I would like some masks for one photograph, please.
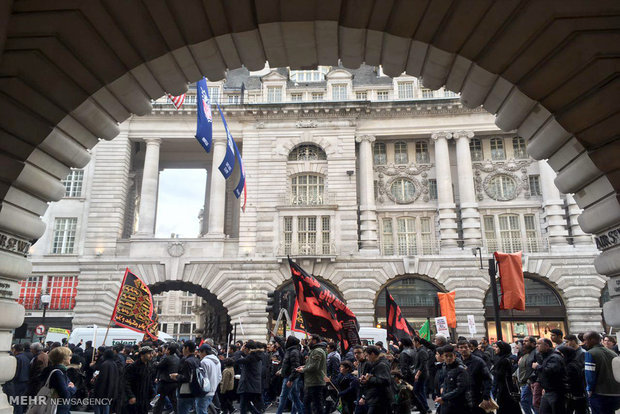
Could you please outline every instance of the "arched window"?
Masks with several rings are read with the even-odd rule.
[[[518,159],[522,159],[527,158],[526,145],[525,140],[521,137],[514,137],[512,140],[514,158]]]
[[[290,161],[304,161],[325,160],[327,159],[325,151],[318,146],[313,144],[302,144],[293,149],[289,154],[288,159]]]
[[[482,161],[484,158],[482,147],[480,139],[476,138],[472,138],[469,145],[470,145],[470,150],[472,161]]]
[[[499,201],[507,201],[516,198],[517,194],[517,184],[515,180],[511,177],[503,174],[499,174],[491,178],[486,189],[487,194],[493,199]]]
[[[384,327],[386,319],[386,289],[390,294],[401,309],[402,314],[413,327],[417,331],[427,319],[425,318],[435,316],[437,292],[443,291],[433,284],[419,277],[412,276],[399,279],[391,283],[381,290],[376,300],[375,307],[375,316],[378,324],[380,324]]]
[[[416,141],[415,145],[416,159],[416,163],[419,164],[429,163],[430,159],[428,150],[428,146],[427,142],[423,141]]]
[[[322,205],[324,201],[324,179],[322,176],[314,174],[307,174],[303,175],[298,175],[291,178],[291,203],[294,205]]]
[[[387,144],[378,142],[374,144],[374,164],[377,165],[383,165],[387,164],[387,156],[386,145]]]
[[[491,156],[492,160],[504,160],[505,158],[505,153],[503,139],[499,138],[493,138],[490,140],[491,152]]]
[[[407,143],[405,142],[399,141],[394,144],[395,158],[395,164],[408,164]]]

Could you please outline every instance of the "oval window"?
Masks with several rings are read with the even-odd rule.
[[[495,175],[489,182],[488,186],[486,190],[489,196],[493,199],[499,201],[507,201],[516,198],[517,194],[517,184],[515,180],[511,177],[507,175]]]
[[[390,188],[391,193],[395,201],[399,203],[409,203],[415,200],[415,186],[413,182],[407,179],[403,178],[399,178],[394,180]]]

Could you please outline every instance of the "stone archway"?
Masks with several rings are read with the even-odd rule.
[[[197,316],[196,320],[197,322],[195,334],[203,338],[211,338],[217,343],[226,343],[229,334],[232,330],[230,317],[226,308],[220,299],[206,288],[186,281],[179,281],[169,280],[167,281],[159,282],[149,285],[152,295],[157,295],[161,293],[172,291],[180,291],[192,293],[203,299],[202,305],[197,305],[193,312]]]
[[[617,132],[619,128],[618,84],[615,66],[618,45],[616,29],[619,3],[605,0],[592,5],[584,3],[514,1],[508,8],[501,2],[481,1],[473,6],[467,1],[416,3],[395,2],[391,9],[370,1],[321,2],[317,0],[292,5],[286,1],[268,3],[248,2],[243,8],[237,3],[191,1],[164,6],[149,3],[123,2],[111,7],[101,2],[67,3],[7,2],[0,11],[0,21],[5,30],[0,33],[1,69],[0,99],[2,140],[1,164],[6,165],[0,184],[0,230],[4,239],[0,256],[0,273],[12,288],[32,270],[25,256],[30,242],[45,231],[40,217],[49,201],[58,200],[62,193],[58,182],[72,166],[85,166],[90,157],[88,151],[100,138],[111,139],[119,133],[118,124],[132,114],[147,114],[151,98],[184,92],[187,83],[204,75],[219,80],[227,68],[246,67],[259,70],[267,59],[274,66],[312,67],[320,63],[335,64],[340,57],[345,65],[355,67],[361,63],[382,64],[387,75],[405,73],[423,77],[425,86],[435,89],[444,86],[459,93],[467,106],[480,106],[497,115],[497,125],[504,130],[516,130],[528,141],[528,152],[537,159],[547,158],[559,174],[555,182],[564,193],[576,193],[577,204],[585,210],[579,221],[584,231],[603,234],[620,225],[620,208],[617,194],[620,184]],[[9,298],[0,300],[1,336],[6,339],[23,320],[24,310]],[[620,274],[619,247],[611,244],[596,261],[597,271],[615,278]],[[609,323],[620,325],[620,300],[605,303]],[[0,382],[8,379],[16,363],[3,349],[0,361],[7,369]]]

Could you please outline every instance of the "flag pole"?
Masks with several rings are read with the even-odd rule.
[[[501,319],[499,311],[498,295],[496,281],[496,277],[497,271],[494,257],[488,260],[489,267],[488,272],[490,279],[490,286],[492,294],[494,313],[494,317],[496,328],[496,336],[498,341],[503,340],[501,323]]]
[[[105,345],[105,342],[107,338],[111,325],[116,313],[116,309],[120,298],[121,292],[126,280],[129,270],[127,266],[126,271],[120,286],[119,289],[111,317],[107,327],[106,332],[104,338],[103,345]]]

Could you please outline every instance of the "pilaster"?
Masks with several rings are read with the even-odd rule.
[[[471,154],[469,146],[470,139],[474,137],[473,131],[458,131],[453,133],[453,137],[456,142],[457,168],[458,174],[459,195],[464,244],[465,247],[477,247],[481,246],[480,218],[478,208],[478,203],[476,202]]]
[[[568,246],[567,240],[568,232],[566,226],[564,204],[559,191],[555,185],[554,181],[556,174],[545,160],[538,161],[540,174],[541,188],[542,192],[544,217],[546,223],[549,241],[551,247]]]
[[[375,141],[375,137],[371,135],[356,136],[356,140],[359,144],[359,166],[360,170],[359,175],[360,207],[360,229],[361,247],[362,253],[370,253],[378,254],[377,221],[374,188],[373,166],[372,145]]]
[[[157,200],[159,176],[159,163],[161,138],[149,138],[144,140],[146,143],[146,149],[140,198],[138,229],[136,236],[141,237],[153,237],[155,232],[155,224],[157,204]]]
[[[448,144],[448,140],[452,138],[452,133],[443,131],[434,133],[430,136],[435,142],[435,162],[437,186],[438,198],[438,207],[441,249],[453,250],[457,248],[457,242],[458,236],[456,218],[456,207],[454,202]]]

